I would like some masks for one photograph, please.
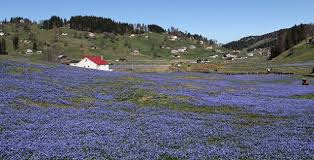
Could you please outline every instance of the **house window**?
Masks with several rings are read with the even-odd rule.
[[[87,59],[85,59],[85,62],[87,62]]]

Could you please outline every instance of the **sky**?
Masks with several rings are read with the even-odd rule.
[[[200,34],[211,39],[215,39],[222,43],[226,43],[246,36],[259,35],[284,28],[289,28],[296,24],[307,23],[314,23],[314,13],[313,8],[314,4],[314,0],[48,0],[0,0],[0,20],[11,17],[20,16],[28,18],[37,21],[50,18],[53,14],[65,18],[69,18],[76,15],[91,15],[112,18],[113,20],[131,23],[157,24],[165,28],[169,28],[173,26],[183,31],[187,31],[194,34]]]

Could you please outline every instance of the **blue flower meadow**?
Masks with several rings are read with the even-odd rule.
[[[192,73],[136,73],[106,72],[82,69],[59,65],[43,65],[9,61],[0,63],[0,159],[150,159],[314,159],[314,86],[300,86],[300,77],[289,75],[227,75]]]

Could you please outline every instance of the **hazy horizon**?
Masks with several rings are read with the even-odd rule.
[[[183,31],[187,31],[196,34],[200,34],[209,38],[218,40],[221,43],[226,43],[247,36],[265,34],[277,30],[290,27],[296,24],[305,23],[310,23],[314,22],[314,15],[310,7],[314,5],[314,1],[304,0],[297,1],[289,0],[276,0],[278,1],[266,0],[262,1],[239,0],[235,2],[226,0],[209,0],[204,2],[201,0],[174,0],[170,1],[162,0],[154,0],[149,3],[143,0],[135,0],[128,2],[121,0],[110,0],[106,1],[94,0],[87,1],[79,0],[71,0],[65,1],[56,0],[43,3],[36,0],[23,1],[11,0],[2,0],[2,6],[6,6],[0,10],[0,20],[11,17],[20,16],[38,21],[49,18],[50,16],[55,15],[65,18],[69,18],[76,15],[91,15],[112,18],[113,20],[131,23],[157,24],[165,28],[176,27]]]

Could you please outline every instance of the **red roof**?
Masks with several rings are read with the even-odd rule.
[[[98,65],[108,65],[109,63],[105,60],[103,60],[101,56],[83,56],[83,58],[87,58],[92,61]]]

